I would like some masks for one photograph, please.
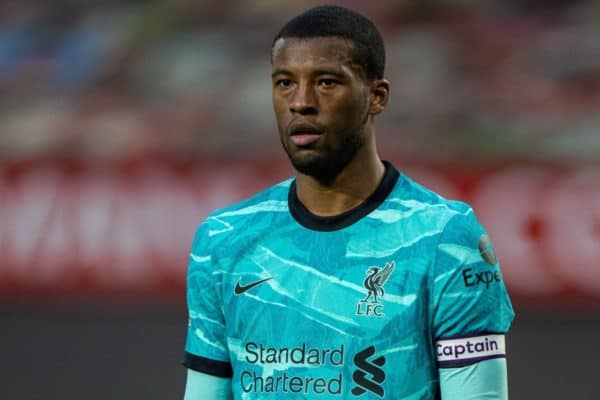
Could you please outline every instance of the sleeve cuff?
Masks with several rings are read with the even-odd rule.
[[[215,360],[199,356],[186,352],[182,364],[186,367],[195,371],[205,373],[219,377],[228,378],[232,377],[233,373],[231,364],[227,362]]]

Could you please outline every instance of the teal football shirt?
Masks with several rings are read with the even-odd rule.
[[[386,162],[386,174],[376,191],[359,207],[338,216],[320,217],[311,214],[297,199],[294,180],[288,180],[233,206],[214,212],[201,225],[193,241],[188,272],[188,299],[189,323],[184,366],[201,372],[231,378],[234,399],[434,399],[439,396],[438,368],[466,365],[487,359],[505,356],[504,335],[508,330],[514,315],[491,242],[469,206],[464,203],[447,200],[414,182]]]

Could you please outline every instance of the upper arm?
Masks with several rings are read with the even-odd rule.
[[[507,374],[506,363],[505,359],[498,358],[480,362],[466,366],[457,368],[444,368],[440,369],[440,382],[441,396],[442,400],[508,400],[508,395]]]
[[[192,370],[226,378],[232,375],[225,329],[225,319],[221,305],[220,297],[215,280],[215,273],[216,267],[209,244],[208,227],[206,221],[199,229],[194,240],[191,251],[187,275],[187,302],[189,319],[185,353],[184,365]]]
[[[184,400],[232,400],[231,379],[227,378],[218,377],[188,369]]]
[[[432,336],[439,367],[470,365],[483,360],[497,358],[505,356],[504,335],[510,327],[514,314],[502,277],[499,264],[488,236],[475,217],[472,209],[468,208],[463,212],[456,214],[448,223],[439,240],[434,264],[432,280]]]

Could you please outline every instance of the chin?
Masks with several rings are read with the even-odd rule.
[[[362,146],[362,138],[359,136],[355,136],[348,139],[340,149],[336,151],[326,148],[319,151],[315,150],[303,149],[290,150],[287,146],[283,146],[293,166],[298,172],[312,177],[324,184],[328,184],[332,182],[354,157],[358,151]]]
[[[344,168],[348,164],[337,158],[328,158],[321,155],[313,154],[294,155],[288,155],[294,168],[299,172],[305,175],[312,177],[323,184],[327,185],[334,181],[334,180]]]
[[[290,160],[294,168],[299,172],[306,175],[317,177],[323,173],[327,168],[327,163],[325,159],[321,156],[317,154],[312,153],[312,154],[288,154]],[[300,153],[306,153],[305,151]]]

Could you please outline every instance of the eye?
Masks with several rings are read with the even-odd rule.
[[[320,79],[318,83],[319,85],[325,88],[331,88],[338,84],[339,82],[333,79],[325,78],[324,79]]]
[[[291,86],[292,82],[290,79],[280,79],[275,82],[275,86],[276,86],[283,88],[287,88]]]

